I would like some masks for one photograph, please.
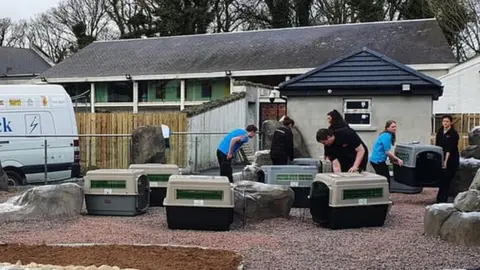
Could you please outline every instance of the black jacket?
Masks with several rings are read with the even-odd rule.
[[[272,140],[270,154],[271,157],[288,157],[292,161],[294,157],[294,151],[293,134],[290,128],[286,127],[281,127],[276,129],[273,135]]]
[[[444,157],[445,159],[445,155],[448,151],[450,154],[449,160],[447,162],[447,167],[453,166],[457,166],[459,163],[459,158],[460,158],[458,146],[459,139],[459,135],[457,131],[452,127],[445,133],[443,131],[443,127],[437,131],[436,138],[436,142],[435,144],[443,149]]]

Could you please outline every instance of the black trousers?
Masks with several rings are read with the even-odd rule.
[[[220,176],[225,176],[229,179],[230,183],[233,183],[233,176],[232,163],[232,159],[227,159],[227,155],[226,155],[219,150],[217,148],[217,159],[219,164],[220,170]]]
[[[388,165],[387,166],[386,162],[382,162],[378,163],[370,162],[370,163],[375,171],[376,174],[383,176],[387,179],[389,185],[390,187],[390,175]]]
[[[273,166],[274,165],[287,165],[288,163],[288,158],[285,154],[285,156],[277,155],[275,156],[271,156]]]
[[[447,168],[445,170],[444,168],[443,178],[441,182],[440,183],[439,189],[437,194],[437,198],[436,202],[439,203],[446,203],[448,200],[448,194],[450,189],[451,183],[453,180],[457,171],[459,165],[457,164],[452,164],[454,165],[447,164]]]

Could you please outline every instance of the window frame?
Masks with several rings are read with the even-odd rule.
[[[372,99],[370,98],[358,98],[356,99],[343,99],[343,116],[345,120],[350,126],[355,127],[372,127]],[[368,114],[369,116],[369,123],[367,124],[362,124],[348,123],[346,120],[345,115],[348,114]],[[367,102],[368,104],[368,109],[347,109],[347,104],[350,102]]]

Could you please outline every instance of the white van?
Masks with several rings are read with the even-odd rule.
[[[71,99],[63,87],[59,85],[0,85],[0,161],[9,178],[9,185],[21,185],[45,181],[45,152],[44,143],[47,139],[47,181],[56,181],[79,177],[80,173],[80,163],[79,143],[76,119]],[[58,135],[61,137],[41,137],[41,135]],[[19,135],[24,137],[10,137],[13,135]],[[28,137],[24,135],[34,136],[40,137]]]

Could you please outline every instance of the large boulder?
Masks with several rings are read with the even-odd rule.
[[[478,170],[477,171],[471,184],[470,189],[473,189],[480,190],[480,169]]]
[[[460,158],[460,164],[457,172],[453,180],[452,179],[451,187],[449,192],[449,196],[455,197],[461,192],[467,191],[471,185],[474,178],[477,172],[480,168],[480,160],[472,158]]]
[[[447,241],[463,245],[475,245],[480,246],[480,190],[474,189],[467,190],[469,191],[459,193],[455,198],[453,204],[448,203],[436,204],[426,207],[424,218],[424,230],[426,235],[438,236]]]
[[[461,212],[456,209],[453,204],[435,204],[427,207],[426,208],[424,219],[424,231],[426,235],[433,236],[438,236],[443,240],[462,245],[469,245],[480,246],[480,221],[480,212]]]
[[[441,229],[443,224],[450,216],[453,212],[457,211],[453,204],[447,203],[437,204],[431,205],[426,207],[424,218],[424,230],[425,234],[431,236],[435,236],[439,235]]]
[[[258,174],[260,171],[262,166],[267,165],[272,165],[272,161],[270,155],[270,150],[263,150],[255,152],[254,160],[251,165],[247,165],[244,169],[241,174],[241,178],[238,174],[238,178],[236,178],[241,180],[258,181]]]
[[[131,163],[134,164],[156,163],[167,164],[167,159],[165,153],[165,141],[163,135],[161,126],[141,126],[134,130],[132,134],[132,159]]]
[[[480,159],[480,145],[470,145],[465,148],[465,149],[461,151],[461,157],[465,158],[469,158]]]
[[[469,145],[480,145],[480,126],[476,126],[469,132],[468,137],[468,141]]]
[[[448,219],[444,222],[440,231],[440,237],[445,240],[451,242],[462,245],[467,245],[480,246],[480,212],[471,212],[467,213],[461,212],[453,212]]]
[[[3,171],[3,167],[0,161],[0,191],[8,191],[8,177],[4,170]]]
[[[275,130],[282,125],[279,121],[273,120],[267,120],[262,123],[261,129],[262,133],[262,143],[263,149],[270,149],[271,145],[272,138]],[[294,144],[294,158],[309,158],[311,157],[308,151],[308,149],[302,135],[299,130],[295,125],[292,129]]]
[[[288,217],[294,200],[294,192],[287,186],[265,184],[251,181],[241,181],[234,184],[234,209],[236,214],[241,216],[245,215],[248,219],[257,221],[271,218],[284,217]]]
[[[454,203],[453,203],[455,208],[459,211],[464,212],[479,212],[480,214],[480,191],[475,189],[470,189],[470,190],[458,194],[455,198]]]
[[[84,192],[82,187],[74,183],[63,183],[65,184],[40,186],[29,189],[22,194],[11,198],[4,203],[0,204],[0,222],[13,221],[20,221],[34,219],[53,219],[73,217],[79,215],[82,209],[84,198]]]

